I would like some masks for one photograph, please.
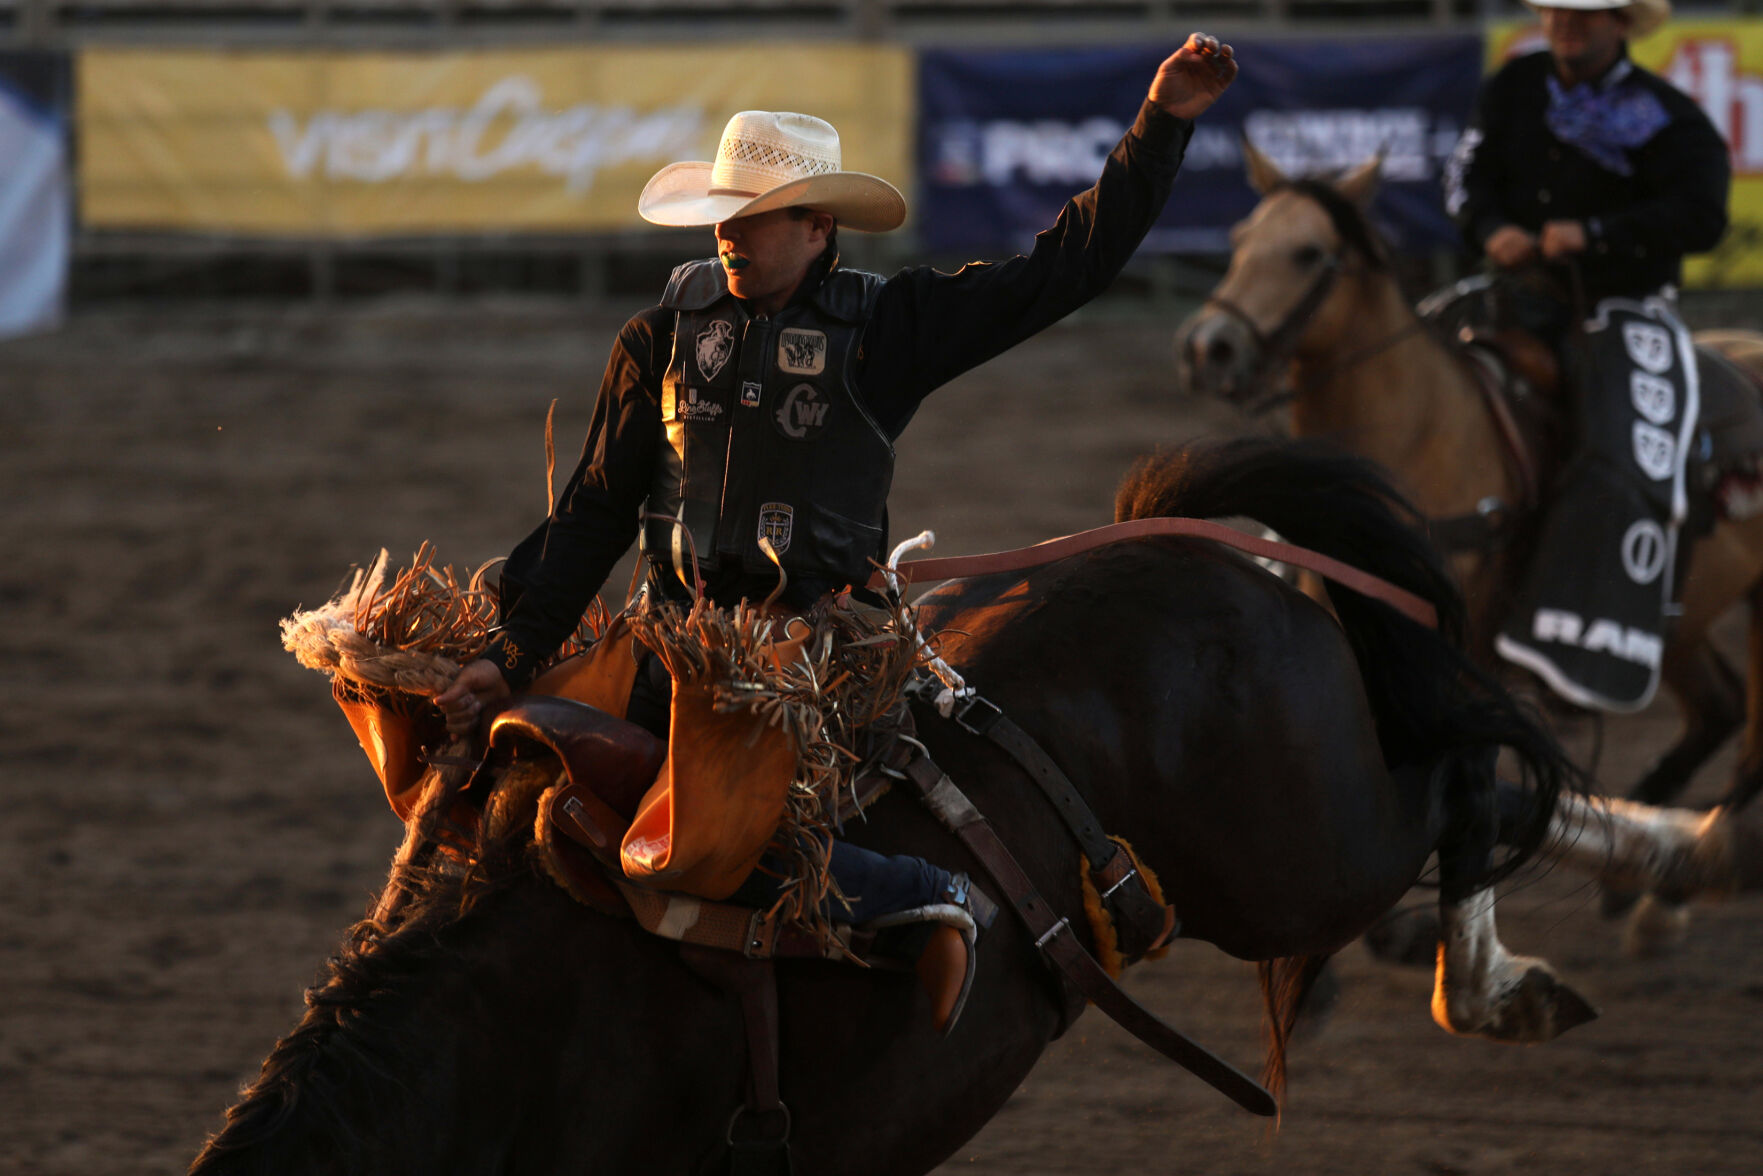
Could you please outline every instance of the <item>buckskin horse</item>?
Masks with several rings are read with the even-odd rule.
[[[1338,180],[1289,177],[1245,141],[1248,176],[1262,201],[1233,229],[1230,267],[1202,306],[1176,332],[1180,380],[1188,390],[1261,409],[1289,396],[1293,435],[1331,440],[1382,465],[1428,520],[1441,546],[1448,549],[1470,608],[1469,649],[1483,666],[1493,666],[1492,639],[1522,571],[1527,531],[1550,470],[1551,430],[1561,424],[1547,394],[1553,360],[1538,344],[1507,329],[1453,337],[1434,327],[1407,301],[1382,239],[1366,214],[1377,187],[1379,160],[1368,161]],[[1737,674],[1709,639],[1712,625],[1734,604],[1763,605],[1763,516],[1722,510],[1692,547],[1679,616],[1670,629],[1660,677],[1680,706],[1682,726],[1675,742],[1630,791],[1633,799],[1655,805],[1672,803],[1704,763],[1742,727],[1742,752],[1720,805],[1739,808],[1763,788],[1763,634],[1752,621],[1745,673]],[[1738,330],[1697,333],[1711,478],[1755,468],[1757,386],[1763,379],[1763,336]],[[1654,910],[1629,927],[1631,948],[1657,951],[1682,928],[1674,913]],[[1498,387],[1501,375],[1526,379],[1529,393],[1513,400]],[[1621,897],[1605,904],[1610,914],[1623,908]],[[1753,431],[1740,439],[1735,422]]]
[[[1369,463],[1295,442],[1244,440],[1150,458],[1121,487],[1120,518],[1251,516],[1315,550],[1370,572],[1433,604],[1437,631],[1353,590],[1333,592],[1333,613],[1236,552],[1204,539],[1162,537],[1116,543],[1036,567],[946,583],[921,600],[917,615],[968,681],[1042,743],[1110,831],[1130,839],[1178,912],[1185,933],[1261,966],[1275,1066],[1311,966],[1353,939],[1405,893],[1437,850],[1445,931],[1433,1016],[1450,1030],[1515,1041],[1542,1041],[1591,1014],[1541,960],[1507,954],[1493,934],[1491,881],[1524,862],[1571,808],[1558,802],[1569,768],[1551,740],[1453,646],[1462,611],[1446,570]],[[683,963],[680,946],[570,899],[534,862],[534,794],[557,776],[556,765],[530,759],[510,766],[488,798],[467,863],[436,854],[464,767],[435,765],[377,908],[353,929],[307,997],[308,1008],[194,1162],[191,1173],[547,1173],[724,1170],[731,1116],[749,1074],[740,1005]],[[1034,938],[1005,911],[982,939],[972,996],[949,1037],[935,1033],[913,977],[806,959],[776,964],[781,1019],[779,1080],[796,1172],[898,1176],[932,1169],[995,1114],[1074,1012],[1038,956]],[[1089,946],[1076,846],[1015,761],[916,702],[917,733],[936,762],[990,821],[1056,914]],[[921,806],[896,793],[876,803],[845,834],[862,845],[925,856],[997,890],[973,856]],[[1643,873],[1667,859],[1696,865],[1695,886],[1725,883],[1706,829],[1679,822],[1671,855],[1645,848],[1645,820],[1593,822],[1621,846],[1593,856]],[[1492,767],[1502,746],[1523,765],[1527,804],[1500,809]]]

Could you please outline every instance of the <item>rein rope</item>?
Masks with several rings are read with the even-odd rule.
[[[1201,519],[1160,517],[1130,520],[1050,540],[1029,547],[973,556],[934,558],[901,563],[893,572],[907,582],[958,579],[1032,568],[1118,542],[1157,536],[1181,536],[1209,539],[1257,556],[1309,570],[1356,592],[1386,604],[1424,627],[1437,628],[1437,611],[1430,602],[1383,579],[1328,556],[1296,545],[1249,535],[1225,525]],[[890,586],[889,571],[883,570],[872,575],[868,587],[880,591]]]

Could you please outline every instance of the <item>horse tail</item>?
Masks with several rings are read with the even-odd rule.
[[[1327,953],[1258,961],[1257,968],[1264,1009],[1264,1024],[1268,1038],[1261,1084],[1282,1104],[1287,1080],[1286,1058],[1292,1033],[1318,978],[1331,957]]]
[[[1530,801],[1521,817],[1500,829],[1509,851],[1499,863],[1488,862],[1483,881],[1491,885],[1531,859],[1542,845],[1559,793],[1577,774],[1554,738],[1488,674],[1472,664],[1464,651],[1465,607],[1451,574],[1425,535],[1421,517],[1373,463],[1312,440],[1245,438],[1172,450],[1139,461],[1116,494],[1116,517],[1249,517],[1271,528],[1287,540],[1350,564],[1420,596],[1437,609],[1438,630],[1425,628],[1386,605],[1331,582],[1328,595],[1355,655],[1375,719],[1384,759],[1390,765],[1454,761],[1503,746],[1515,752]],[[1475,803],[1493,806],[1493,790],[1487,787]]]

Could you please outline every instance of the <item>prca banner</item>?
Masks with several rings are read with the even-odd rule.
[[[1169,206],[1142,248],[1167,253],[1227,253],[1228,231],[1258,200],[1246,181],[1240,139],[1245,134],[1289,176],[1346,170],[1383,152],[1384,181],[1374,213],[1396,248],[1416,250],[1455,245],[1455,232],[1442,211],[1439,172],[1459,134],[1480,78],[1483,45],[1477,36],[1232,41],[1243,71],[1221,100],[1198,120]],[[1162,46],[1084,50],[926,51],[919,64],[921,233],[929,248],[952,251],[1020,250],[1053,221],[1064,201],[1094,182],[1108,153],[1135,118],[1151,78],[1168,49]]]

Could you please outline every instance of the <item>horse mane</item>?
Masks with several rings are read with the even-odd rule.
[[[373,1154],[421,1155],[428,1142],[413,1129],[420,1117],[360,1112],[410,1092],[397,1077],[400,1059],[415,1054],[431,1032],[403,1013],[436,965],[455,954],[442,934],[488,897],[533,874],[526,850],[533,824],[505,811],[532,796],[531,781],[516,781],[517,767],[504,777],[475,836],[450,818],[459,780],[434,770],[375,912],[355,923],[305,995],[306,1011],[297,1027],[276,1043],[255,1079],[227,1111],[225,1127],[209,1138],[189,1170],[191,1176],[215,1176],[240,1170],[309,1171],[316,1157],[291,1150],[285,1140],[322,1141],[324,1170],[369,1171]],[[241,1153],[262,1148],[276,1160],[270,1165]],[[359,1132],[360,1121],[374,1125],[371,1140]],[[444,851],[444,845],[469,845],[464,854]],[[491,819],[501,800],[501,819]],[[389,1138],[401,1129],[409,1138]]]
[[[1283,181],[1269,189],[1267,196],[1289,190],[1310,199],[1322,207],[1340,237],[1365,259],[1368,267],[1375,271],[1386,271],[1391,267],[1389,249],[1363,209],[1328,181],[1317,177],[1302,177]]]

